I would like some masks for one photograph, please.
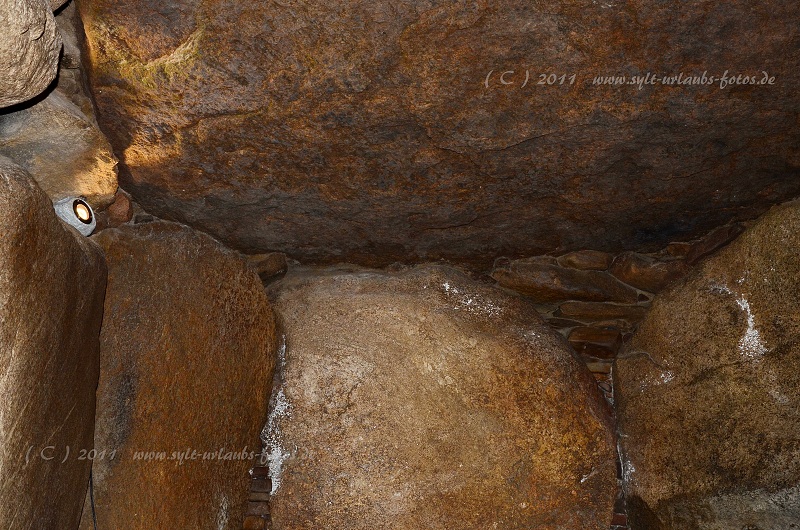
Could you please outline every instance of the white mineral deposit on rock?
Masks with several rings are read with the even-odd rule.
[[[755,360],[760,360],[768,350],[762,340],[759,332],[756,328],[754,314],[748,301],[744,295],[739,295],[724,285],[714,285],[711,290],[713,290],[734,296],[740,309],[746,313],[747,317],[747,328],[739,343],[739,350],[742,356]],[[741,278],[737,283],[743,283],[745,279]]]
[[[755,327],[754,315],[746,298],[742,296],[737,299],[737,303],[742,310],[746,312],[748,328],[739,343],[739,348],[742,355],[753,359],[757,359],[762,357],[768,351],[761,339],[759,331]]]
[[[275,494],[280,486],[283,463],[291,456],[291,452],[282,446],[283,437],[278,421],[291,415],[291,405],[284,392],[283,388],[277,386],[277,391],[273,397],[268,422],[263,431],[261,437],[267,451],[267,461],[269,465],[269,473],[272,483],[271,495]],[[281,375],[285,367],[286,341],[284,336],[278,352],[278,365],[277,369]]]
[[[490,316],[499,316],[503,309],[487,300],[482,300],[480,296],[475,294],[471,295],[453,286],[448,282],[443,282],[442,287],[447,294],[454,298],[457,304],[456,309],[464,309],[474,314],[484,314]]]
[[[222,494],[221,498],[219,511],[217,517],[217,530],[224,530],[228,528],[229,518],[229,501],[226,495]]]

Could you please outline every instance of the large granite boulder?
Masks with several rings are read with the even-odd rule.
[[[107,140],[94,121],[61,92],[53,91],[44,99],[36,104],[10,113],[0,114],[0,154],[9,157],[28,171],[53,200],[74,196],[84,196],[96,210],[107,206],[113,201],[117,186],[117,161]]]
[[[739,530],[743,529],[786,530],[800,525],[800,302],[797,295],[800,290],[800,202],[774,208],[728,247],[702,265],[687,281],[661,293],[616,367],[615,376],[624,477],[632,530]]]
[[[61,38],[56,29],[56,25],[50,5],[45,0],[0,0],[0,79],[0,108],[23,102],[32,98],[43,92],[56,77],[62,44]]]
[[[274,317],[258,277],[241,258],[208,236],[173,223],[155,223],[105,230],[94,238],[105,250],[110,270],[101,338],[101,363],[95,444],[98,454],[93,466],[96,514],[99,528],[139,530],[161,528],[241,530],[249,482],[248,472],[260,453],[259,434],[266,418],[275,362],[276,344]],[[85,509],[81,529],[92,529],[91,513]]]
[[[615,494],[615,450],[606,410],[592,378],[559,336],[547,328],[531,305],[492,286],[474,282],[455,270],[438,267],[423,267],[400,273],[384,273],[366,270],[294,272],[269,288],[285,328],[286,344],[281,379],[265,434],[273,485],[271,507],[274,530],[330,529],[460,530],[554,528],[581,530],[608,528]]]
[[[91,463],[86,457],[91,450],[99,366],[98,354],[106,276],[104,259],[98,247],[56,218],[51,201],[23,169],[0,156],[0,223],[3,227],[0,239],[0,478],[0,527],[39,530],[77,527],[87,488]]]
[[[99,108],[99,119],[124,164],[121,182],[150,213],[190,224],[247,253],[281,251],[301,260],[377,263],[440,257],[489,263],[498,255],[518,257],[579,248],[657,250],[676,238],[690,239],[734,217],[754,217],[776,202],[800,194],[800,135],[794,110],[800,105],[800,71],[792,51],[800,48],[800,12],[792,0],[672,3],[655,0],[620,2],[386,0],[323,2],[242,2],[238,0],[82,0],[80,4],[89,44],[92,84]],[[649,75],[648,84],[620,86],[594,82],[595,76]],[[720,77],[726,72],[740,84],[685,85],[688,76]],[[667,85],[660,78],[682,75]]]

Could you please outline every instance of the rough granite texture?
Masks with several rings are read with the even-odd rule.
[[[800,254],[800,202],[773,208],[734,242],[702,265],[684,281],[659,295],[628,348],[616,362],[615,383],[624,481],[632,530],[738,530],[742,529],[781,530],[800,528],[800,330]]]
[[[117,161],[107,140],[94,121],[63,94],[57,90],[50,93],[46,98],[32,106],[6,114],[0,113],[0,154],[10,158],[30,172],[44,190],[54,200],[74,196],[83,196],[97,209],[102,209],[113,202],[117,186]]]
[[[286,344],[282,380],[265,433],[275,491],[270,503],[274,530],[338,529],[451,530],[558,528],[565,530],[608,529],[616,489],[613,441],[601,396],[584,365],[573,356],[562,338],[549,329],[526,300],[472,280],[451,268],[428,266],[391,274],[367,270],[292,271],[268,289],[285,326]]]
[[[517,257],[577,249],[653,251],[676,239],[691,239],[735,217],[753,218],[775,203],[800,194],[800,131],[796,124],[800,81],[800,14],[793,0],[673,3],[656,0],[617,2],[388,0],[321,2],[243,2],[236,0],[84,0],[79,3],[88,37],[91,82],[103,127],[124,164],[121,183],[148,212],[188,223],[247,253],[279,251],[302,261],[357,262],[375,265],[443,257],[488,265],[498,255]],[[727,74],[776,78],[770,86],[671,85],[623,86],[593,85],[594,76]],[[538,85],[542,74],[576,76],[574,84]]]
[[[57,31],[51,7],[45,0],[0,0],[0,79],[0,108],[24,102],[42,93],[56,77],[62,44],[61,38]]]
[[[0,527],[35,530],[77,527],[87,488],[91,463],[85,456],[91,449],[99,366],[99,338],[106,281],[106,268],[102,253],[97,246],[57,219],[49,199],[23,169],[0,156],[0,224],[3,228],[0,244],[0,478]]]
[[[266,419],[275,361],[276,343],[274,316],[258,277],[238,256],[208,236],[176,224],[160,222],[105,230],[93,238],[104,248],[110,269],[101,339],[101,362],[95,446],[105,456],[94,461],[94,489],[98,528],[136,530],[179,529],[240,530],[247,500],[248,470],[255,462],[251,457],[226,459],[227,453],[260,452],[259,433]],[[164,460],[135,459],[137,452],[165,452]],[[92,529],[91,514],[85,509],[81,529]],[[198,452],[197,460],[188,459],[186,453]],[[183,461],[173,458],[173,453],[184,453]]]
[[[63,8],[59,10],[55,18],[58,29],[63,41],[63,50],[60,62],[56,88],[71,99],[87,116],[94,120],[94,105],[86,77],[86,69],[83,61],[85,36],[81,19],[75,1],[67,3]]]

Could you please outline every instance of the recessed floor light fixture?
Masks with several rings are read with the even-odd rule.
[[[96,221],[93,210],[90,206],[83,198],[77,197],[72,197],[59,200],[54,203],[54,209],[59,218],[78,230],[83,236],[90,236],[96,227]]]

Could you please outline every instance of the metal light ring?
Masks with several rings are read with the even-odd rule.
[[[77,230],[84,236],[90,236],[96,227],[96,219],[93,210],[87,201],[82,197],[69,197],[54,202],[54,210],[58,217]]]

